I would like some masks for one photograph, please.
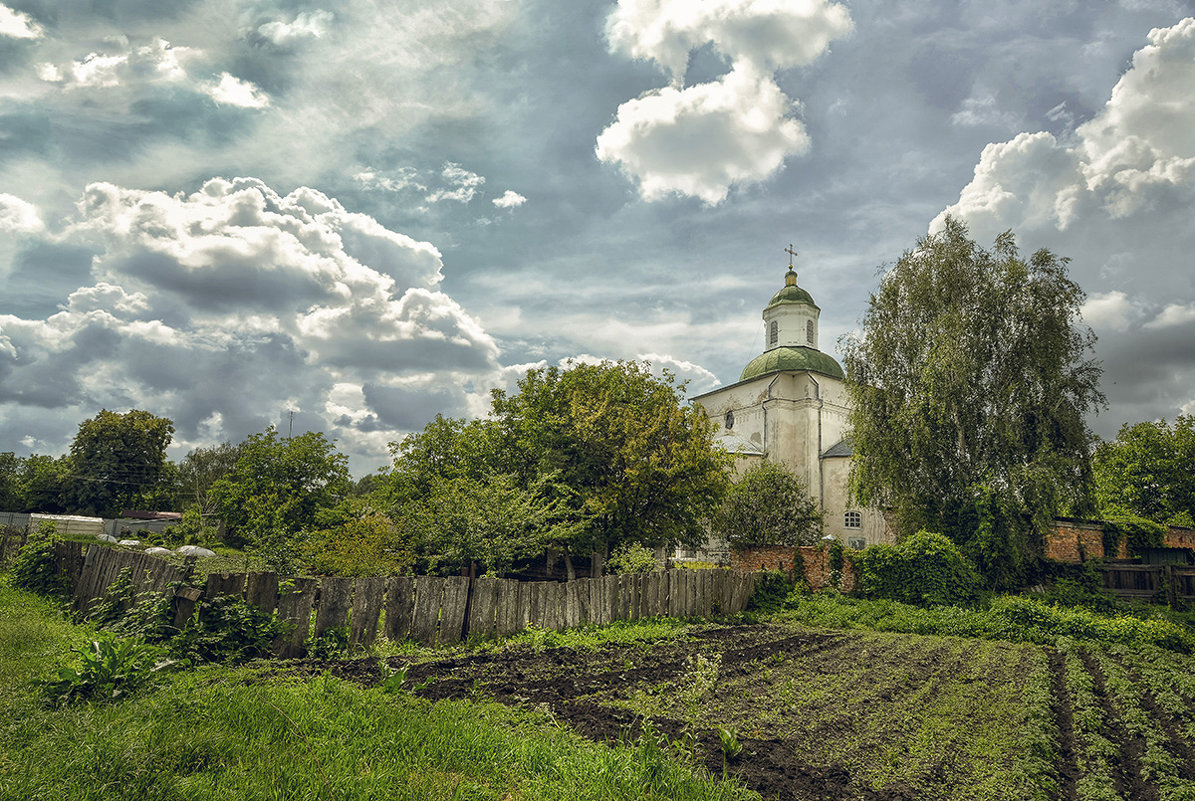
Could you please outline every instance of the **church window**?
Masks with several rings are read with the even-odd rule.
[[[813,345],[814,341],[814,324],[812,320],[808,320],[806,324],[806,335],[808,345]]]
[[[734,423],[734,416],[732,411],[726,413],[724,426],[726,430],[732,430]]]
[[[856,529],[861,528],[861,514],[856,511],[849,511],[844,514],[844,526],[849,529]]]
[[[866,548],[866,539],[861,537],[852,537],[848,539],[848,547],[854,550],[862,550]]]
[[[778,341],[778,321],[771,321],[769,329],[769,345],[776,345]]]

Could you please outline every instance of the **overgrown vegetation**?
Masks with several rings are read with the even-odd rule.
[[[68,589],[67,581],[57,568],[54,555],[54,544],[56,540],[56,526],[53,522],[43,521],[28,537],[10,568],[12,583],[15,587],[48,596],[56,597],[65,595]]]
[[[949,538],[923,530],[895,545],[880,544],[852,554],[850,559],[857,573],[856,592],[863,597],[889,599],[910,604],[933,606],[972,604],[977,600],[982,583],[974,567]]]

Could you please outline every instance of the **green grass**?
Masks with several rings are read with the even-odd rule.
[[[389,694],[379,687],[364,689],[326,676],[300,681],[262,674],[260,667],[233,669],[211,666],[170,676],[160,687],[117,704],[88,704],[48,709],[29,680],[49,677],[70,659],[70,649],[89,641],[92,631],[65,623],[53,604],[0,584],[0,799],[104,799],[495,799],[745,799],[758,797],[663,756],[654,742],[615,747],[587,742],[543,715],[485,703],[424,701],[403,693]]]

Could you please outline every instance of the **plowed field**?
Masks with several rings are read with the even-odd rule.
[[[517,647],[413,664],[407,668],[406,684],[430,699],[483,697],[544,710],[586,736],[604,741],[652,736],[718,775],[725,769],[767,799],[1195,799],[1195,659],[1163,651],[1090,648],[1067,642],[1057,649],[995,641],[864,632],[829,632],[761,624],[699,627],[684,638],[587,649]],[[725,757],[718,728],[734,734],[742,748],[737,756]]]

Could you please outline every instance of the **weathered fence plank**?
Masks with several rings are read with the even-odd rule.
[[[522,630],[525,626],[520,624],[518,620],[519,608],[519,582],[507,579],[495,579],[496,585],[496,632],[498,636],[504,636]]]
[[[531,604],[531,588],[535,582],[518,582],[518,598],[516,616],[515,621],[516,627],[515,631],[521,631],[526,629],[530,620]]]
[[[205,597],[210,598],[226,595],[239,596],[243,597],[246,578],[245,574],[222,574],[212,573],[207,576],[204,591]]]
[[[350,609],[351,593],[353,578],[325,577],[320,580],[318,604],[314,633],[316,637],[322,636],[331,629],[347,629]]]
[[[277,616],[279,620],[290,623],[293,627],[289,633],[281,635],[274,641],[274,652],[280,656],[288,658],[302,655],[310,626],[310,620],[318,585],[317,579],[308,578],[293,578],[290,589],[281,593],[277,605]]]
[[[370,646],[375,640],[382,603],[385,596],[385,579],[381,577],[358,578],[353,581],[352,598],[352,610],[350,616],[349,643],[353,646]]]
[[[245,590],[245,599],[248,604],[267,614],[273,612],[277,604],[277,599],[279,584],[278,575],[274,572],[252,572],[247,575]]]
[[[401,642],[409,639],[414,610],[414,577],[394,577],[388,580],[385,605],[386,614],[385,629],[386,638],[394,642]]]
[[[438,625],[444,585],[444,579],[437,577],[421,577],[415,579],[415,601],[414,616],[411,628],[411,638],[424,645],[434,645]]]
[[[436,640],[437,644],[454,644],[461,640],[465,624],[466,608],[468,603],[470,579],[466,577],[457,576],[445,579],[444,594],[438,632]]]
[[[474,579],[470,604],[467,634],[473,636],[488,637],[493,636],[496,630],[496,604],[497,580],[488,577]]]

